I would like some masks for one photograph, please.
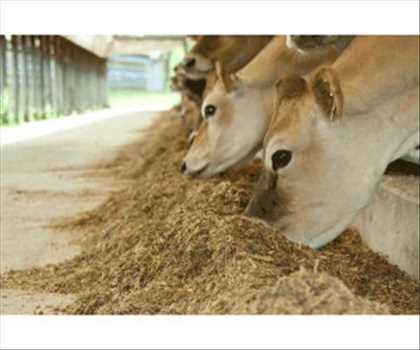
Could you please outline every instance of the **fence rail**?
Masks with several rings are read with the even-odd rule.
[[[34,120],[45,119],[107,107],[107,86],[106,77],[107,71],[106,60],[95,55],[60,36],[23,36],[18,35],[10,37],[0,36],[0,124],[11,124]]]

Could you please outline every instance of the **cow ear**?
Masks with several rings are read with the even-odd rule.
[[[297,75],[293,74],[281,79],[276,82],[274,86],[275,90],[275,103],[274,107],[277,108],[282,99],[293,98],[303,96],[308,90],[307,82],[301,77]]]
[[[312,86],[317,103],[320,107],[326,116],[332,121],[336,120],[341,118],[343,114],[343,96],[340,84],[337,76],[333,69],[324,67],[319,70],[315,75],[312,81]]]
[[[230,75],[230,74],[225,71],[223,65],[220,61],[216,61],[216,72],[218,80],[220,80],[224,88],[227,93],[231,92],[234,88],[234,81]]]

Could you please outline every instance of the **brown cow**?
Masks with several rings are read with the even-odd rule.
[[[363,36],[355,38],[332,67],[323,67],[306,79],[296,76],[280,80],[276,85],[277,95],[271,123],[264,140],[263,157],[265,170],[256,192],[247,209],[247,214],[260,218],[282,231],[291,240],[317,249],[337,237],[369,203],[379,184],[388,164],[419,146],[419,36]]]

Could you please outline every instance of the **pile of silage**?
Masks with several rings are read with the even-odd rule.
[[[61,311],[72,314],[158,314],[295,313],[300,314],[321,313],[384,313],[415,314],[419,312],[419,291],[417,282],[363,245],[357,233],[347,231],[337,240],[318,252],[289,242],[278,232],[264,224],[241,215],[249,199],[260,168],[258,161],[211,179],[192,179],[181,175],[178,169],[187,148],[185,134],[178,119],[167,113],[157,120],[138,143],[126,147],[115,161],[105,166],[116,180],[133,179],[127,188],[111,195],[107,201],[96,209],[62,225],[60,229],[81,231],[83,235],[81,255],[64,263],[23,271],[13,271],[2,277],[2,288],[21,288],[39,291],[78,294],[78,301]]]

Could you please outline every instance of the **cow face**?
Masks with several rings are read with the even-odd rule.
[[[263,220],[284,232],[289,239],[317,248],[332,240],[343,231],[361,209],[366,206],[386,167],[386,163],[379,156],[376,162],[363,150],[364,144],[349,131],[349,125],[343,116],[343,94],[334,72],[328,68],[322,68],[310,82],[296,76],[279,81],[276,85],[277,94],[272,120],[264,140],[263,152],[264,170],[256,191],[246,210],[246,214]]]
[[[232,166],[253,157],[260,148],[263,137],[268,125],[267,117],[258,117],[266,113],[262,104],[259,90],[247,87],[240,80],[225,73],[219,64],[217,83],[205,98],[202,107],[201,113],[204,120],[198,131],[184,160],[182,167],[183,172],[188,175],[194,175],[206,177],[219,173]]]

